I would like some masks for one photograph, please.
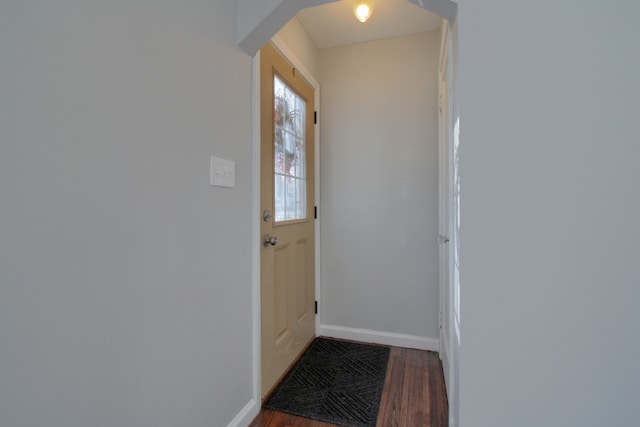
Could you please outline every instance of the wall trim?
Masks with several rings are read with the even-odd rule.
[[[401,347],[439,352],[440,345],[439,339],[412,335],[364,329],[346,327],[334,325],[321,325],[320,329],[317,333],[321,336],[343,339]]]
[[[251,399],[236,416],[226,427],[241,427],[249,425],[254,418],[258,415],[260,409],[260,405],[256,399]]]
[[[260,95],[259,91],[260,67],[260,52],[257,52],[252,61],[252,85],[251,89],[252,95],[251,105],[252,117],[251,153],[252,175],[252,205],[251,209],[252,215],[251,252],[252,258],[251,262],[252,272],[252,342],[253,346],[252,353],[252,369],[253,379],[252,383],[253,401],[259,401],[261,397],[261,312],[260,285],[260,252],[259,248],[260,234],[260,221],[258,213],[260,212],[260,114]]]
[[[251,89],[252,97],[251,103],[252,119],[251,153],[252,177],[252,238],[251,242],[252,266],[252,344],[253,397],[245,409],[253,402],[261,402],[261,310],[260,287],[260,245],[256,243],[261,241],[260,227],[260,145],[260,54],[259,49],[252,59],[252,85]],[[274,45],[314,88],[315,94],[315,110],[320,111],[320,84],[277,34],[271,41]],[[315,204],[319,206],[320,188],[319,166],[320,158],[320,126],[315,126]],[[319,221],[315,221],[316,279],[316,300],[320,302],[320,229]],[[252,417],[244,424],[246,425],[258,414],[260,407],[258,403]],[[320,313],[316,317],[316,334],[318,333],[320,322]],[[241,417],[243,413],[242,411],[236,418]],[[232,422],[229,427],[237,425]]]

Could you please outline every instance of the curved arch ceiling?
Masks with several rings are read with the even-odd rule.
[[[442,18],[406,0],[385,0],[375,2],[373,14],[369,20],[364,24],[354,18],[352,1],[340,1],[323,5],[318,7],[302,9],[296,16],[308,32],[316,47],[320,49],[355,43],[401,36],[423,32],[438,30]]]
[[[303,9],[329,3],[334,3],[334,0],[237,0],[237,41],[242,50],[252,56],[283,26],[294,16]],[[449,0],[407,0],[439,16],[452,21],[456,18],[457,4]]]

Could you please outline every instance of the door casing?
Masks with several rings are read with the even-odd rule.
[[[260,406],[260,331],[260,249],[256,243],[261,238],[259,217],[260,207],[260,99],[259,94],[260,60],[258,52],[253,58],[252,66],[252,213],[254,217],[252,223],[252,339],[254,349],[252,366],[253,374],[253,397],[242,412],[246,414],[256,414]],[[449,129],[450,139],[456,137],[459,125],[456,121],[458,112],[458,91],[456,81],[457,52],[456,47],[457,31],[457,5],[449,0],[430,0],[429,4],[420,6],[448,19],[452,32],[452,44],[450,48],[450,84],[449,88],[450,98],[450,122],[454,127]],[[275,35],[271,40],[278,49],[302,74],[315,90],[315,111],[320,111],[319,99],[320,99],[319,83],[280,38]],[[321,244],[320,221],[315,220],[316,272],[316,300],[320,306],[316,320],[316,331],[319,331],[322,323],[322,291],[320,249]],[[451,340],[458,337],[454,330],[452,298],[449,298],[449,318],[450,322],[448,330],[449,345],[451,351],[449,373],[452,385],[457,384],[458,352],[459,344]],[[321,142],[319,126],[315,126],[315,205],[320,207],[320,155],[319,151]],[[457,390],[449,395],[449,418],[451,427],[457,425],[458,393]],[[452,6],[451,13],[446,14],[438,13],[438,7],[434,6]],[[453,244],[450,244],[450,270],[454,269]],[[453,272],[449,271],[449,293],[453,292],[452,287]],[[244,51],[251,53],[253,49],[248,44]],[[450,235],[451,243],[454,243],[454,235]],[[453,215],[453,210],[449,210],[449,215]],[[451,175],[456,171],[451,170]],[[454,181],[452,176],[451,185]]]
[[[261,314],[260,283],[260,243],[262,239],[260,229],[261,225],[260,182],[260,56],[259,52],[253,57],[252,66],[252,207],[252,244],[252,342],[254,350],[252,363],[253,379],[253,399],[258,405],[261,394]],[[296,69],[314,89],[314,111],[320,112],[320,86],[317,80],[279,36],[275,35],[271,41],[276,48]],[[320,329],[321,319],[321,308],[320,247],[320,221],[315,219],[315,298],[318,303],[318,312],[315,318],[315,327],[316,333]],[[315,206],[320,206],[320,135],[319,122],[314,127],[315,144],[314,148]]]
[[[439,241],[440,264],[439,262],[440,302],[439,322],[440,326],[440,356],[442,360],[448,394],[452,389],[451,373],[451,325],[453,274],[452,275],[453,245],[454,239],[452,226],[453,216],[453,134],[452,119],[453,115],[452,104],[452,73],[453,69],[452,58],[453,50],[451,45],[452,41],[452,28],[447,21],[443,20],[441,31],[441,39],[438,89],[439,97],[438,103],[439,113],[438,125],[439,129],[438,141],[439,153],[439,234],[450,239],[447,243]]]

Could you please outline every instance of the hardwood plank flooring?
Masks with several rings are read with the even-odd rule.
[[[448,406],[444,381],[442,366],[437,353],[419,350],[391,347],[389,359],[377,423],[377,427],[446,427],[448,423]],[[262,409],[258,416],[253,420],[249,427],[341,427],[335,424],[323,422],[272,410]]]

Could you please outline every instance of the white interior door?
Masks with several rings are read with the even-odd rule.
[[[452,146],[452,131],[450,93],[450,57],[450,29],[447,21],[443,20],[441,36],[441,49],[440,53],[438,99],[439,137],[439,265],[440,311],[439,315],[440,325],[440,353],[445,374],[445,379],[448,383],[451,356],[450,341],[450,319],[452,303],[451,250],[450,238],[452,234],[453,202],[453,188],[452,173],[453,169]]]

